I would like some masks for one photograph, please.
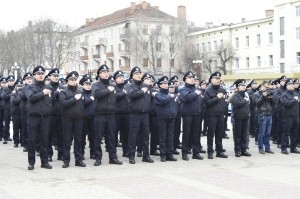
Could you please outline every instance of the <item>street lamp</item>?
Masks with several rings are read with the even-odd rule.
[[[203,60],[193,60],[192,62],[194,65],[194,69],[199,77],[201,81],[202,78],[201,77],[202,73],[201,75],[202,70],[202,66]]]
[[[14,66],[12,66],[12,68],[14,71],[14,76],[16,80],[18,77],[19,72],[20,70],[20,66],[17,65],[17,61],[16,63],[15,61]]]

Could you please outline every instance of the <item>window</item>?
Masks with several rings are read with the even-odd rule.
[[[174,67],[174,59],[171,59],[170,62],[170,66],[173,67]]]
[[[296,16],[300,16],[300,6],[296,6]]]
[[[111,52],[113,52],[114,51],[113,46],[112,44],[111,46]]]
[[[297,64],[300,64],[300,52],[297,52],[296,54],[297,60]]]
[[[269,66],[273,66],[273,55],[269,55]]]
[[[280,35],[284,35],[284,17],[280,17]]]
[[[260,34],[257,34],[257,45],[261,45],[261,39]]]
[[[246,67],[249,68],[249,57],[246,57]]]
[[[214,50],[217,51],[217,41],[214,41]]]
[[[143,34],[149,35],[148,34],[148,25],[143,25]]]
[[[249,36],[246,36],[245,40],[246,38],[246,47],[249,47]]]
[[[170,44],[170,52],[174,52],[174,44]]]
[[[300,40],[300,27],[297,27],[296,30],[296,39],[299,40]]]
[[[285,69],[285,63],[280,63],[280,73],[284,73]]]
[[[202,43],[202,52],[206,52],[206,47],[205,43]]]
[[[143,58],[143,67],[148,67],[148,58]]]
[[[118,50],[120,53],[121,49],[121,44],[118,44]]]
[[[269,37],[269,44],[272,44],[273,42],[273,33],[271,32],[268,33]]]
[[[208,52],[211,52],[211,42],[208,42]]]
[[[143,45],[143,49],[144,51],[148,51],[148,42],[144,42]]]
[[[285,44],[284,40],[280,40],[280,58],[284,58],[285,56]]]
[[[156,46],[156,51],[161,51],[161,43],[157,43]]]
[[[235,62],[236,68],[239,68],[239,58],[236,58]]]
[[[161,58],[159,58],[155,61],[157,62],[156,65],[157,67],[161,67]]]
[[[235,47],[238,48],[239,48],[239,38],[235,38]]]
[[[261,57],[259,56],[257,56],[257,66],[260,67],[261,65]]]
[[[123,66],[122,65],[121,59],[119,59],[119,67]]]

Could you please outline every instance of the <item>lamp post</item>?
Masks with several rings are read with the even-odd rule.
[[[19,72],[20,70],[20,66],[17,65],[17,61],[16,63],[15,61],[14,66],[12,66],[12,68],[14,71],[14,76],[16,80],[18,77]]]
[[[201,75],[202,71],[202,66],[203,60],[194,60],[192,61],[194,65],[194,69],[199,77],[200,81],[201,81],[202,78],[201,77],[202,73]]]

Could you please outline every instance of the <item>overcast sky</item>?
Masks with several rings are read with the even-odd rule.
[[[74,27],[78,27],[85,23],[85,18],[97,18],[97,17],[109,14],[117,10],[129,7],[131,2],[139,3],[143,1],[125,0],[86,0],[82,1],[68,0],[6,0],[1,3],[0,12],[0,29],[6,31],[17,30],[27,25],[28,20],[34,21],[41,18],[51,18],[56,21]],[[245,20],[250,20],[263,18],[265,15],[264,11],[267,9],[273,9],[273,0],[148,0],[147,2],[154,6],[159,6],[160,10],[174,16],[177,16],[177,6],[182,5],[186,6],[187,14],[187,20],[194,22],[199,26],[204,25],[205,22],[211,21],[215,24],[226,23],[233,23],[240,22],[242,17],[247,19]]]

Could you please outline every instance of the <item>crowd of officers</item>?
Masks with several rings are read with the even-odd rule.
[[[28,170],[33,170],[36,159],[36,152],[40,156],[42,168],[50,169],[53,155],[53,145],[57,151],[57,160],[63,160],[63,168],[69,167],[71,146],[74,145],[75,166],[85,167],[84,159],[86,140],[89,142],[90,158],[95,160],[94,166],[100,166],[103,154],[101,146],[105,142],[105,150],[109,155],[109,164],[121,165],[122,161],[118,159],[116,147],[122,143],[122,156],[128,158],[130,164],[135,164],[135,156],[142,157],[143,162],[154,163],[150,155],[160,156],[161,162],[178,160],[173,156],[181,154],[175,149],[181,149],[182,160],[188,161],[191,153],[193,159],[203,160],[201,153],[206,153],[201,144],[201,135],[207,135],[207,149],[208,159],[213,159],[213,154],[216,150],[216,157],[227,158],[222,143],[222,138],[228,138],[225,132],[227,123],[228,103],[232,103],[232,116],[235,157],[252,155],[248,152],[249,133],[257,142],[261,154],[274,153],[270,148],[269,140],[272,133],[273,142],[278,144],[284,154],[288,154],[287,147],[291,148],[290,152],[299,153],[296,147],[299,142],[298,136],[299,122],[298,90],[299,82],[288,79],[284,76],[270,83],[265,81],[259,87],[254,79],[246,86],[245,80],[239,79],[233,84],[235,91],[230,97],[221,80],[221,73],[216,72],[211,75],[208,82],[204,80],[200,81],[198,77],[189,71],[185,73],[183,79],[184,85],[180,86],[177,75],[169,79],[166,75],[155,81],[153,76],[147,72],[143,74],[139,67],[132,68],[129,81],[124,79],[124,74],[120,69],[110,76],[109,69],[106,65],[101,65],[98,70],[95,83],[88,74],[82,76],[78,85],[79,75],[76,71],[69,72],[66,78],[59,78],[59,69],[54,68],[46,76],[44,66],[37,66],[32,73],[26,73],[22,79],[15,80],[11,75],[6,78],[1,77],[0,118],[0,135],[4,145],[10,140],[9,125],[12,117],[14,147],[22,146],[24,152],[28,152]],[[179,140],[182,126],[182,144]],[[215,148],[213,141],[215,137]],[[289,135],[291,141],[289,145]]]

